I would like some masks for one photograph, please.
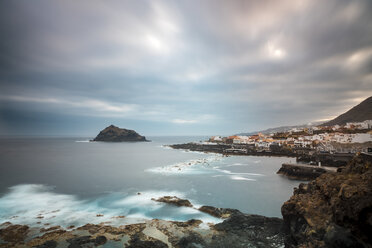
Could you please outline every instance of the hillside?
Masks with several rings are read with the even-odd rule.
[[[372,96],[362,102],[345,113],[330,121],[323,124],[321,125],[323,126],[342,125],[346,124],[348,122],[361,122],[367,120],[372,120]]]

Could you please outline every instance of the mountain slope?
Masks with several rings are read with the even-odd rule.
[[[322,124],[322,126],[342,125],[346,124],[348,122],[361,122],[367,120],[372,120],[372,96],[362,102],[345,113],[328,122]]]
[[[311,122],[313,123],[299,125],[287,126],[282,126],[278,127],[270,128],[263,130],[251,132],[243,132],[235,135],[253,135],[259,133],[267,134],[281,132],[285,132],[290,130],[294,128],[303,128],[320,125],[323,122]]]

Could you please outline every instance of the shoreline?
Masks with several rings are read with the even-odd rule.
[[[140,223],[117,226],[119,227],[112,226],[106,223],[94,224],[89,223],[78,227],[73,226],[66,228],[59,226],[54,226],[42,228],[31,227],[26,225],[15,225],[9,222],[0,224],[0,247],[35,247],[39,248],[64,247],[93,247],[107,245],[103,247],[193,247],[193,245],[205,247],[236,247],[242,245],[258,247],[257,246],[271,247],[276,248],[283,247],[284,243],[283,219],[273,217],[273,218],[257,215],[243,214],[239,210],[233,209],[216,208],[209,206],[202,206],[199,210],[224,220],[218,224],[204,223],[199,220],[193,219],[183,222],[163,220],[159,219],[145,220]],[[186,199],[176,199],[176,202],[169,201],[164,203],[171,204],[180,204],[179,207],[191,207]],[[168,199],[165,196],[164,199],[156,199],[162,201]]]

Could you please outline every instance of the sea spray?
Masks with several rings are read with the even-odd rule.
[[[81,200],[77,196],[65,194],[60,194],[53,191],[53,187],[37,184],[22,184],[10,188],[8,192],[0,198],[0,223],[8,221],[15,224],[26,224],[31,226],[54,225],[59,225],[65,227],[72,225],[79,226],[89,223],[97,224],[103,222],[112,225],[118,225],[138,223],[142,222],[147,219],[157,218],[166,220],[177,221],[186,221],[192,219],[199,219],[205,222],[217,223],[221,220],[201,212],[193,208],[183,207],[175,207],[162,203],[156,202],[150,199],[161,197],[167,195],[176,195],[180,197],[186,197],[182,192],[172,191],[147,191],[132,195],[118,192],[88,200]]]

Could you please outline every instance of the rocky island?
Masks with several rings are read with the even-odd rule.
[[[117,127],[118,126],[110,125],[100,132],[93,140],[94,141],[115,142],[133,142],[148,141],[145,137],[140,135],[135,131]]]

